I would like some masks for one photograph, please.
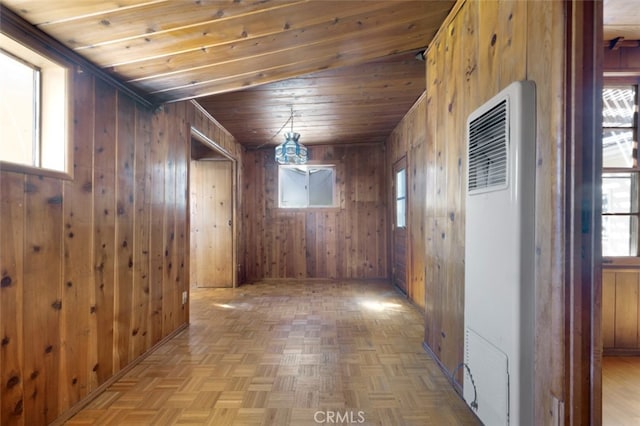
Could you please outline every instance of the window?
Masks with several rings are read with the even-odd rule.
[[[21,170],[30,168],[45,169],[61,172],[68,172],[67,108],[67,72],[66,68],[15,41],[4,34],[0,34],[0,107],[0,126],[2,133],[0,140],[0,159],[3,163],[3,167],[14,165]]]
[[[639,240],[638,228],[640,215],[639,202],[639,193],[640,189],[638,159],[638,84],[617,85],[605,85],[603,92],[603,131],[602,135],[603,157],[602,192],[602,251],[604,257],[621,257],[638,256]]]
[[[335,167],[331,166],[297,166],[279,165],[279,207],[292,208],[335,207]]]
[[[402,168],[396,172],[396,180],[395,184],[396,192],[395,196],[396,212],[396,228],[406,228],[406,169]]]

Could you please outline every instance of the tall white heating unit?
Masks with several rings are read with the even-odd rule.
[[[471,114],[467,120],[468,174],[466,201],[465,241],[464,378],[464,399],[485,425],[533,425],[534,296],[534,206],[536,157],[535,140],[536,117],[535,96],[535,84],[530,81],[519,81],[511,84]]]

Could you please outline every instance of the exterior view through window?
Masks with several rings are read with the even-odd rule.
[[[638,256],[639,198],[638,135],[638,84],[634,85],[605,85],[603,92],[603,135],[602,214],[602,249],[604,257],[619,257]]]
[[[66,172],[68,167],[67,110],[67,69],[4,35],[0,34],[0,118],[0,126],[2,133],[0,140],[0,161],[21,167],[43,169]]]
[[[335,167],[331,166],[295,166],[281,165],[279,168],[279,207],[286,208],[302,208],[335,207]]]
[[[403,168],[396,172],[396,180],[395,184],[396,190],[396,227],[401,228],[406,227],[406,170],[407,169]]]

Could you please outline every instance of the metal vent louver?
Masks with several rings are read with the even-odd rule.
[[[508,108],[506,99],[469,123],[469,151],[468,168],[469,172],[468,187],[468,192],[491,189],[500,189],[507,186],[508,142]]]

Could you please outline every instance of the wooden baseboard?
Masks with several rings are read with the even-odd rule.
[[[640,348],[604,348],[603,351],[603,356],[626,356],[635,357],[640,356]]]
[[[157,343],[147,351],[129,364],[119,371],[106,381],[91,392],[85,397],[66,410],[54,421],[49,426],[58,426],[63,424],[80,411],[105,391],[107,390],[107,388],[120,379],[165,343],[177,335],[189,326],[189,323],[185,323]]]
[[[256,284],[262,282],[268,283],[279,282],[285,282],[289,283],[294,282],[302,282],[325,283],[338,283],[361,282],[367,282],[387,284],[391,283],[389,279],[381,277],[377,278],[325,278],[307,277],[297,278],[291,277],[279,278],[268,277],[257,280],[251,280],[241,285],[250,284]]]
[[[437,364],[440,369],[447,378],[454,389],[458,395],[462,398],[463,393],[462,386],[456,382],[451,373],[446,367],[439,359],[427,344],[424,341],[422,344],[423,348],[427,353]]]

